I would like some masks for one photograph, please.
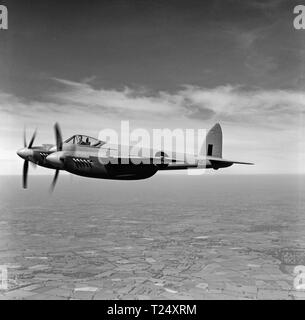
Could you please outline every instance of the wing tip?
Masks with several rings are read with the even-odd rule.
[[[233,163],[239,164],[250,165],[255,165],[255,163],[245,162],[234,161]]]

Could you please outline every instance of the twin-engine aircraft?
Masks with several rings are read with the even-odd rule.
[[[57,122],[54,127],[55,131],[56,145],[48,144],[44,144],[41,146],[33,146],[36,135],[36,130],[27,146],[25,134],[24,135],[24,147],[16,152],[24,160],[23,173],[23,188],[27,188],[28,163],[56,170],[50,190],[54,189],[58,176],[60,170],[64,170],[77,175],[94,178],[124,180],[132,180],[145,179],[153,176],[158,170],[200,169],[204,168],[218,170],[216,169],[228,167],[234,164],[241,164],[252,165],[252,163],[228,160],[222,158],[222,131],[221,127],[218,123],[213,126],[207,134],[205,142],[206,146],[206,155],[191,155],[192,161],[186,161],[182,159],[190,159],[189,154],[187,158],[174,153],[169,157],[166,152],[149,149],[151,157],[149,158],[133,154],[127,152],[127,156],[122,157],[117,151],[121,150],[121,145],[111,145],[103,141],[84,135],[74,135],[63,142],[60,128]]]

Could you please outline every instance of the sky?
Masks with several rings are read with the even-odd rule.
[[[305,59],[305,30],[295,30],[293,26],[293,8],[299,2],[292,0],[230,0],[226,1],[214,0],[200,1],[160,0],[54,1],[1,1],[8,9],[8,30],[0,30],[0,174],[21,174],[23,162],[16,154],[16,150],[22,147],[24,126],[29,140],[34,128],[39,129],[35,144],[54,143],[53,125],[57,121],[61,124],[64,139],[78,132],[95,136],[104,128],[119,129],[121,120],[129,120],[132,128],[179,128],[210,129],[217,121],[221,124],[224,136],[223,157],[234,160],[255,162],[255,166],[233,166],[222,171],[234,174],[260,174],[305,173],[305,134],[304,123],[305,101]],[[41,168],[35,174],[53,174],[50,170]]]

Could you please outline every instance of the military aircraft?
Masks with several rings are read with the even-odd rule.
[[[170,157],[164,150],[157,151],[150,149],[150,155],[149,159],[137,154],[128,153],[123,158],[119,152],[121,145],[112,145],[101,140],[85,135],[78,134],[74,135],[63,142],[60,128],[57,122],[54,127],[55,133],[56,145],[44,144],[40,146],[33,146],[36,135],[36,129],[33,134],[29,144],[27,145],[25,133],[24,134],[24,147],[16,152],[24,160],[23,173],[23,188],[27,188],[27,184],[28,166],[29,162],[46,168],[55,169],[55,174],[51,186],[51,190],[54,189],[58,176],[60,170],[64,170],[73,174],[86,177],[122,180],[132,180],[145,179],[153,176],[158,170],[200,169],[204,168],[217,170],[220,168],[228,167],[234,164],[241,164],[252,165],[252,163],[222,159],[222,130],[220,124],[216,124],[211,128],[207,134],[205,142],[206,148],[206,154],[202,156],[198,155],[192,155],[192,162],[186,161],[173,152]]]

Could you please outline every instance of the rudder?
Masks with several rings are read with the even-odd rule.
[[[221,127],[219,123],[216,123],[208,132],[206,138],[206,155],[209,156],[215,157],[222,158],[222,131]]]

